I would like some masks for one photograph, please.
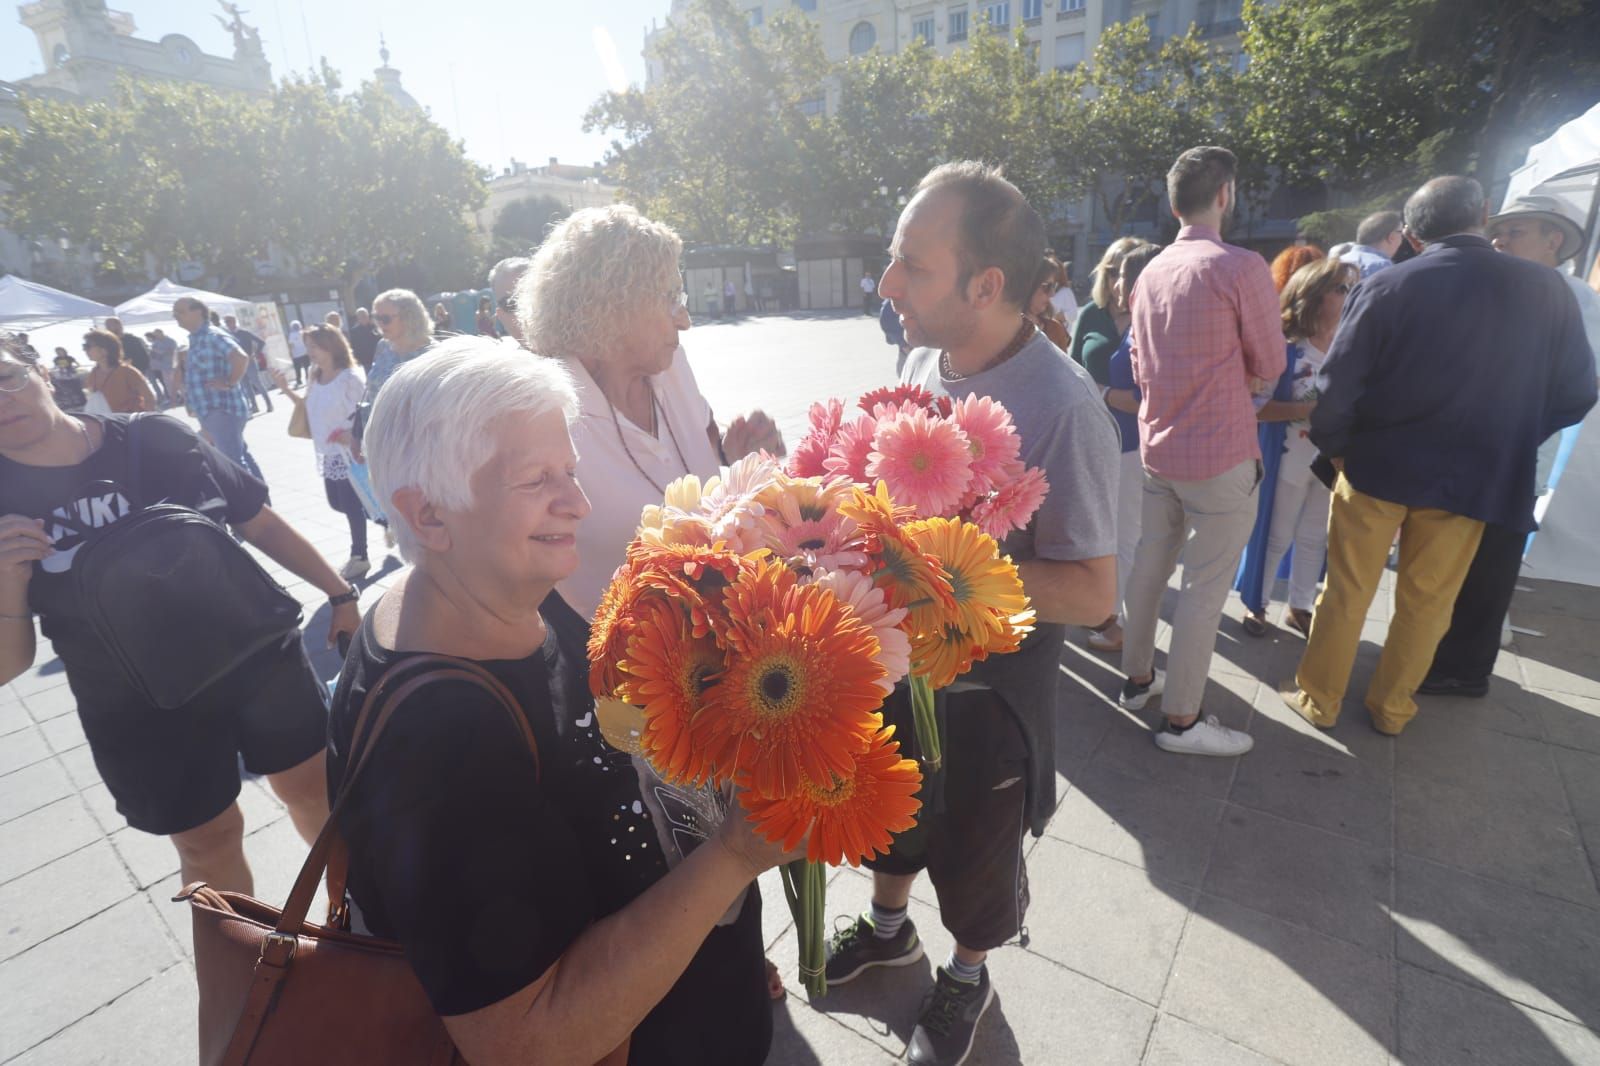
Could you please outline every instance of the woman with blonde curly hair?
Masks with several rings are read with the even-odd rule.
[[[373,304],[371,318],[381,337],[374,354],[363,403],[369,405],[375,401],[383,385],[399,366],[428,350],[434,343],[433,324],[421,299],[412,291],[405,289],[391,289],[379,294]]]
[[[525,345],[541,355],[562,359],[577,382],[581,414],[572,431],[580,458],[579,477],[595,489],[593,513],[586,522],[581,565],[557,589],[577,612],[590,617],[636,529],[643,505],[661,502],[666,484],[686,474],[709,478],[722,465],[759,449],[780,453],[783,445],[773,420],[760,411],[734,419],[725,433],[720,431],[680,345],[680,334],[691,326],[679,265],[683,242],[669,226],[648,219],[628,205],[579,210],[552,229],[518,285],[516,299]]]
[[[1151,242],[1135,237],[1121,237],[1109,246],[1092,272],[1091,302],[1081,311],[1073,330],[1070,356],[1086,369],[1097,384],[1104,387],[1108,386],[1110,357],[1115,352],[1128,328],[1132,318],[1125,304],[1118,300],[1115,288],[1122,259],[1130,252]]]
[[[1258,411],[1263,470],[1257,520],[1242,560],[1236,585],[1247,608],[1242,627],[1252,636],[1263,636],[1268,629],[1267,611],[1281,564],[1292,547],[1285,624],[1309,636],[1313,605],[1325,558],[1331,493],[1309,470],[1318,450],[1309,440],[1309,419],[1317,401],[1316,379],[1342,314],[1347,294],[1360,278],[1356,266],[1326,257],[1302,266],[1290,278],[1280,294],[1283,330],[1288,342],[1287,367],[1270,399]]]
[[[683,242],[669,226],[650,220],[628,205],[578,210],[551,230],[516,287],[515,301],[524,344],[539,355],[559,359],[573,376],[580,410],[571,427],[579,481],[590,487],[592,511],[584,521],[577,568],[555,585],[562,599],[585,618],[591,618],[638,525],[643,506],[661,503],[667,484],[689,473],[706,480],[722,465],[761,449],[781,455],[784,445],[774,422],[761,410],[734,419],[724,434],[696,382],[679,338],[691,325],[679,263]],[[703,797],[674,791],[636,758],[636,769],[653,779],[646,795],[664,808],[653,813],[667,824],[680,824],[670,807],[704,808]],[[776,1000],[784,995],[782,978],[768,961],[768,993]]]

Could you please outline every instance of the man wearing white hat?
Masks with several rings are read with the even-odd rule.
[[[1490,678],[1500,646],[1501,628],[1511,602],[1528,534],[1492,523],[1487,526],[1453,608],[1451,626],[1440,643],[1428,675],[1418,690],[1419,694],[1479,698],[1487,695]],[[1488,218],[1488,235],[1497,251],[1555,269],[1581,251],[1585,244],[1583,226],[1564,201],[1546,195],[1526,195],[1509,202],[1500,213]],[[1590,349],[1600,354],[1600,295],[1572,273],[1558,271],[1577,299]],[[1562,438],[1558,432],[1545,441],[1537,453],[1536,492],[1543,493]]]

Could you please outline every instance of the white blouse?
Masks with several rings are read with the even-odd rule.
[[[351,456],[345,445],[329,443],[328,436],[340,428],[350,428],[366,386],[360,370],[352,367],[342,371],[326,383],[310,382],[304,400],[313,443],[322,476],[332,480],[347,479]]]
[[[578,478],[593,508],[579,528],[579,569],[556,587],[568,604],[585,617],[590,619],[637,529],[643,507],[661,502],[664,486],[689,472],[703,479],[716,475],[721,463],[705,431],[712,418],[711,406],[701,393],[681,346],[667,370],[651,378],[658,407],[659,436],[652,436],[613,407],[581,364],[574,360],[563,361],[577,383],[581,413],[571,432],[578,453]]]

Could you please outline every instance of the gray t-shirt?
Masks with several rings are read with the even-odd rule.
[[[1006,407],[1021,438],[1021,457],[1027,465],[1042,468],[1049,485],[1047,496],[1027,528],[1010,533],[1001,547],[1018,562],[1034,558],[1073,562],[1116,554],[1115,503],[1120,447],[1119,432],[1090,375],[1040,333],[1013,357],[992,368],[958,380],[946,380],[939,372],[939,350],[924,347],[910,353],[902,373],[901,382],[920,385],[935,394],[960,399],[973,394],[989,397]]]

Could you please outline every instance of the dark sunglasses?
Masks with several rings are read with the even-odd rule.
[[[498,308],[509,311],[515,311],[517,307],[517,300],[515,294],[511,294],[500,298],[498,301]]]
[[[387,325],[399,316],[393,314],[375,313],[371,317],[381,325]]]

